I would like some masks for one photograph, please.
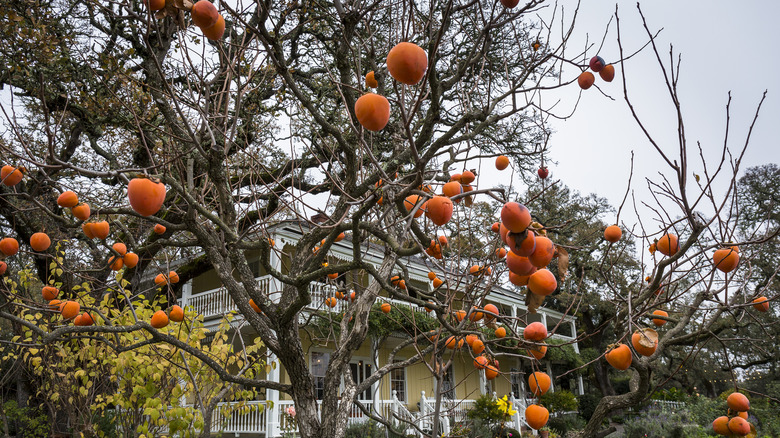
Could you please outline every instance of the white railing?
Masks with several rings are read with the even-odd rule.
[[[212,416],[212,432],[233,433],[266,433],[267,406],[265,401],[246,401],[244,402],[227,402],[219,403]],[[243,403],[243,406],[235,406]]]
[[[666,411],[677,410],[683,409],[687,406],[685,402],[676,401],[656,400],[649,400],[650,406],[654,406]]]

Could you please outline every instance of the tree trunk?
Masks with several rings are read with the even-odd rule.
[[[622,409],[633,406],[641,402],[648,395],[650,388],[650,371],[646,357],[639,360],[635,360],[632,366],[632,375],[630,385],[631,391],[625,394],[613,396],[608,396],[601,399],[588,423],[579,436],[582,438],[589,438],[601,436],[602,422],[606,419],[608,414],[618,409]]]
[[[603,362],[599,360],[593,363],[594,377],[595,382],[602,394],[602,396],[612,396],[616,395],[615,391],[611,384],[611,380],[609,378],[609,372],[608,367],[605,366]]]

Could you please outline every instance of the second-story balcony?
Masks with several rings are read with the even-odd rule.
[[[223,316],[238,309],[226,289],[221,287],[194,294],[189,293],[190,288],[186,286],[182,299],[182,305],[191,307],[199,314],[203,315],[206,327],[215,327]],[[337,295],[337,286],[320,282],[313,282],[308,285],[311,296],[311,302],[306,308],[311,311],[321,310],[342,313],[346,310],[349,304],[348,300],[338,299],[335,306],[331,308],[327,305],[326,300]],[[278,300],[281,295],[281,283],[269,275],[256,278],[262,292],[272,300]],[[573,319],[565,319],[561,327],[566,328],[555,334],[550,338],[572,343],[573,348],[578,352],[578,347],[575,341],[576,337],[576,330]],[[380,296],[375,299],[377,303],[389,303],[395,306],[406,307],[416,312],[425,312],[425,308],[420,306],[403,301]],[[539,319],[550,328],[556,324],[550,324],[551,321],[560,321],[564,316],[557,312],[542,307],[539,311]],[[512,312],[511,316],[521,315],[526,307],[518,302],[509,306],[505,304]],[[519,334],[523,329],[519,328]],[[239,319],[243,318],[238,314]]]

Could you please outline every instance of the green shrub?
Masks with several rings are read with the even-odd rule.
[[[2,407],[4,414],[8,421],[9,434],[22,438],[36,438],[49,436],[49,424],[48,417],[37,408],[20,408],[16,401],[12,400],[4,403]],[[0,420],[0,431],[5,427]],[[19,429],[16,429],[17,425]]]
[[[579,412],[582,417],[587,421],[591,418],[595,409],[602,397],[600,394],[592,393],[586,393],[578,397],[579,405]]]
[[[556,431],[559,435],[564,435],[571,431],[583,429],[586,424],[585,420],[577,414],[568,414],[549,418],[548,427],[552,430]]]
[[[467,413],[467,417],[471,420],[481,420],[485,423],[497,423],[503,421],[506,415],[499,408],[496,402],[491,395],[481,395],[476,401],[474,405]]]
[[[549,392],[541,396],[541,401],[543,405],[549,409],[551,413],[559,412],[574,411],[578,410],[578,402],[573,393],[567,390],[559,390],[554,392]]]
[[[385,438],[385,426],[382,425],[374,421],[367,421],[360,423],[355,423],[347,427],[345,433],[345,438]],[[390,431],[388,435],[391,438],[404,438],[405,436],[395,431]]]

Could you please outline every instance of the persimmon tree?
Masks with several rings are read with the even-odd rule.
[[[630,62],[622,63],[623,98],[647,141],[667,166],[660,180],[647,179],[646,188],[654,202],[627,196],[618,211],[617,222],[623,208],[633,206],[639,222],[630,232],[643,248],[639,259],[644,270],[628,284],[618,282],[613,269],[622,258],[623,244],[610,245],[604,252],[595,277],[602,285],[601,298],[609,302],[613,316],[601,322],[604,328],[614,331],[615,344],[605,350],[607,362],[619,370],[630,368],[630,392],[603,397],[581,436],[604,436],[614,429],[602,430],[602,422],[610,412],[639,404],[675,376],[696,365],[696,358],[702,350],[716,351],[732,380],[734,390],[740,389],[734,352],[729,349],[733,336],[745,336],[748,325],[767,327],[774,324],[768,302],[777,298],[754,269],[761,246],[777,237],[777,230],[759,226],[746,233],[740,218],[744,191],[738,189],[738,179],[744,155],[766,94],[761,98],[742,138],[735,140],[731,137],[731,95],[725,103],[726,122],[721,145],[713,161],[712,147],[691,139],[695,134],[687,131],[678,89],[680,62],[670,47],[668,60],[662,53],[639,7],[638,8],[668,99],[669,110],[676,115],[676,125],[654,130],[648,127],[629,88]],[[737,412],[747,410],[730,398],[718,423],[728,422],[730,433],[741,435],[751,427]],[[620,20],[616,11],[617,36],[621,59],[626,55],[620,37]],[[662,144],[660,139],[671,135],[676,141],[674,149]],[[747,338],[759,349],[764,341],[759,338]]]
[[[447,336],[460,335],[464,327],[449,317],[458,283],[465,289],[468,304],[477,303],[476,279],[453,267],[437,270],[452,286],[439,296],[413,297],[389,282],[393,272],[403,277],[406,258],[422,253],[436,237],[432,223],[412,219],[412,206],[402,202],[411,195],[426,200],[456,173],[464,173],[467,160],[505,155],[518,171],[532,167],[547,143],[546,108],[541,97],[550,88],[573,87],[574,77],[560,77],[561,66],[583,62],[573,50],[564,52],[576,15],[536,0],[520,5],[438,2],[220,3],[217,9],[207,2],[110,2],[49,1],[30,7],[24,2],[9,4],[0,31],[6,44],[1,48],[4,130],[1,145],[8,168],[4,171],[0,205],[4,234],[22,244],[19,254],[5,246],[6,279],[14,279],[24,266],[34,266],[39,286],[55,287],[42,295],[63,302],[51,311],[34,286],[22,290],[5,287],[1,314],[29,348],[83,339],[107,340],[122,333],[145,333],[130,350],[159,342],[211,368],[224,382],[285,392],[295,401],[300,436],[342,436],[354,397],[395,368],[419,362],[436,349],[430,370],[442,376],[441,350]],[[231,372],[206,352],[166,332],[166,323],[184,318],[174,306],[182,284],[213,269],[243,317],[290,375],[289,384]],[[353,352],[366,340],[369,312],[382,289],[396,298],[422,305],[430,300],[446,332],[404,361],[384,365],[359,385],[350,378],[348,364]],[[300,318],[312,300],[308,286],[326,275],[361,270],[371,279],[347,310],[326,373],[322,407],[318,407],[300,332]],[[280,273],[268,260],[284,251],[265,238],[267,228],[285,218],[298,220],[305,235],[289,255],[290,269]],[[281,294],[270,296],[258,286],[247,256],[259,252],[263,269],[282,284]],[[329,248],[342,232],[351,235],[354,260],[322,266]],[[387,258],[378,268],[365,260],[360,249],[369,241],[382,242]],[[508,202],[504,191],[456,181],[457,188]],[[63,248],[61,261],[42,245],[31,245],[34,233],[44,233]],[[134,310],[142,294],[162,307],[150,317]],[[35,313],[21,314],[29,307],[64,319],[52,328]],[[128,321],[95,305],[106,297]],[[317,207],[325,210],[318,221],[309,220]],[[446,210],[434,222],[445,221]],[[409,347],[420,340],[410,336]]]
[[[566,287],[568,249],[554,243],[557,226],[513,201],[532,202],[479,182],[486,169],[470,167],[484,161],[507,173],[535,171],[551,139],[547,119],[554,114],[544,98],[552,89],[571,90],[566,112],[576,107],[576,95],[597,80],[588,67],[610,82],[616,69],[599,58],[594,62],[567,46],[578,11],[563,11],[546,2],[444,2],[220,3],[152,0],[114,3],[50,1],[31,7],[22,1],[8,5],[0,30],[5,43],[1,49],[4,129],[0,145],[4,153],[0,211],[5,240],[0,243],[6,269],[0,314],[18,337],[14,347],[34,349],[66,342],[101,341],[119,353],[159,344],[159,354],[182,353],[198,368],[208,367],[223,383],[284,392],[294,400],[301,437],[342,436],[356,397],[394,369],[424,362],[438,383],[431,431],[419,431],[439,437],[443,378],[455,355],[450,351],[469,340],[476,366],[495,379],[500,373],[492,358],[505,355],[539,359],[544,356],[546,332],[521,336],[529,315],[503,315],[483,303],[492,285],[506,282],[503,248],[514,285],[528,284],[529,312],[535,312],[559,284]],[[692,344],[711,327],[710,316],[731,312],[738,295],[727,293],[738,278],[721,283],[707,260],[715,244],[733,240],[729,188],[724,199],[715,195],[712,183],[740,165],[728,155],[691,190],[684,129],[680,118],[678,162],[671,159],[648,132],[647,138],[669,165],[673,179],[650,185],[653,194],[674,201],[655,210],[661,230],[633,229],[639,240],[674,232],[683,245],[653,266],[648,286],[638,280],[628,289],[614,280],[616,246],[608,246],[598,272],[615,310],[614,331],[620,340],[645,321],[654,291],[664,284],[672,298],[691,294],[693,306],[672,317],[674,327],[661,339],[654,357],[633,361],[638,385],[631,393],[603,400],[586,433],[593,433],[608,410],[636,404],[648,393],[651,363],[666,349]],[[291,383],[277,382],[252,373],[237,373],[198,345],[172,335],[169,329],[194,318],[176,305],[182,283],[213,270],[243,318],[287,372]],[[325,373],[322,404],[318,403],[301,333],[313,300],[311,283],[350,272],[367,278],[326,338],[334,347]],[[413,322],[402,325],[410,334],[366,380],[354,382],[348,366],[354,352],[369,339],[370,317],[383,290],[391,298],[432,309],[439,327],[423,331]],[[446,235],[467,230],[481,200],[496,200],[497,234],[466,232],[458,249],[447,248]],[[433,272],[434,291],[413,288],[406,268],[412,256],[423,256]],[[292,249],[268,240],[269,227],[291,218],[303,236]],[[354,254],[350,261],[326,263],[331,246],[347,235]],[[256,282],[252,259],[256,257],[264,270],[281,288],[267,292]],[[363,253],[368,243],[379,243],[385,258],[377,267]],[[544,406],[534,405],[526,418],[536,429],[546,422]],[[222,396],[195,398],[204,418]],[[11,287],[28,266],[36,272],[25,288]],[[677,112],[675,72],[663,70]],[[156,304],[153,314],[137,311],[145,298]],[[119,346],[111,337],[128,335],[136,342]],[[405,347],[417,352],[397,362],[392,359]],[[283,271],[271,262],[272,257],[290,261]],[[557,273],[544,268],[557,256]],[[630,103],[625,73],[621,74],[626,100]],[[697,212],[706,203],[710,220]],[[367,415],[391,424],[363,406]],[[57,325],[43,323],[53,315]]]

